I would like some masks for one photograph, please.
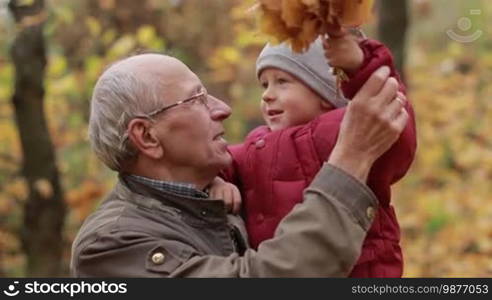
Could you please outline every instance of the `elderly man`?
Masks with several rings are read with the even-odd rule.
[[[128,58],[113,65],[99,78],[93,94],[89,132],[92,147],[99,158],[109,167],[119,173],[119,182],[104,202],[84,223],[73,244],[71,267],[73,275],[79,277],[256,277],[347,276],[358,257],[365,234],[371,223],[371,214],[366,213],[377,205],[377,200],[364,183],[372,163],[391,146],[405,126],[408,117],[399,100],[395,102],[397,82],[389,77],[389,68],[382,68],[373,75],[349,106],[342,125],[337,144],[330,159],[304,194],[304,202],[296,207],[281,223],[273,239],[263,242],[257,252],[248,248],[243,223],[239,217],[227,214],[222,200],[209,200],[205,189],[220,171],[232,161],[227,149],[222,122],[230,115],[231,109],[223,102],[207,93],[199,78],[177,59],[165,55],[145,54]]]

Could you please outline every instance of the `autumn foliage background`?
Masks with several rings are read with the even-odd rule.
[[[393,197],[402,230],[402,242],[405,258],[405,277],[492,277],[492,42],[490,30],[492,26],[492,7],[484,0],[465,1],[453,0],[410,0],[411,15],[406,52],[405,74],[410,98],[417,113],[418,147],[417,157],[409,174],[395,186]],[[62,275],[67,275],[71,243],[81,223],[113,185],[116,176],[100,163],[90,150],[87,138],[87,125],[91,92],[97,78],[106,65],[130,54],[145,51],[165,52],[181,59],[202,78],[211,93],[231,104],[234,114],[226,123],[229,143],[239,142],[252,127],[261,123],[258,106],[261,93],[254,75],[255,59],[267,39],[258,33],[254,15],[247,12],[253,1],[227,0],[202,1],[198,0],[141,0],[95,0],[73,1],[52,0],[46,2],[47,17],[44,30],[48,59],[45,81],[45,109],[51,137],[54,144],[68,211],[63,231],[64,249],[64,270]],[[20,170],[22,155],[18,131],[14,120],[11,99],[14,87],[14,70],[9,55],[9,48],[17,32],[17,27],[9,15],[6,0],[0,0],[0,276],[27,276],[26,259],[19,236],[22,231],[23,204],[29,192]],[[459,43],[445,34],[449,29],[466,36],[481,29],[483,35],[472,43]],[[370,37],[375,37],[375,20],[364,28]],[[471,27],[463,32],[463,21],[462,17],[469,18]],[[471,9],[480,10],[480,14],[470,14]]]

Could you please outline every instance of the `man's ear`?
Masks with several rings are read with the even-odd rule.
[[[155,130],[150,126],[151,121],[146,119],[139,118],[135,118],[129,122],[127,129],[129,139],[138,150],[142,154],[153,159],[157,159],[161,158],[163,154],[163,150],[160,142],[155,133]]]

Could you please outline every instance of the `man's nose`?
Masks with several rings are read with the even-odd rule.
[[[230,107],[224,102],[219,99],[214,97],[214,96],[209,95],[210,110],[211,118],[214,120],[219,120],[221,121],[226,119],[230,116],[232,111]]]

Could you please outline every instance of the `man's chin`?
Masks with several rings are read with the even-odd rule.
[[[214,167],[220,170],[222,170],[231,166],[232,162],[232,158],[228,151],[227,152],[223,154],[218,158],[217,159],[214,164]]]
[[[222,150],[217,152],[212,156],[207,159],[209,160],[203,161],[211,168],[218,168],[221,170],[225,168],[230,166],[232,162],[232,158],[229,152],[226,150],[222,151]]]
[[[225,168],[229,167],[232,163],[232,157],[228,151],[223,155],[223,156],[221,160],[222,162],[223,168]]]

